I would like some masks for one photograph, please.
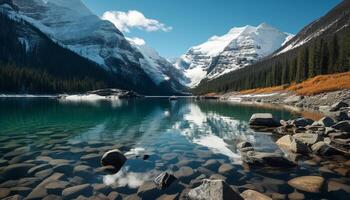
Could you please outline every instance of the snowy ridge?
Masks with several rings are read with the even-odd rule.
[[[147,75],[155,85],[172,80],[174,85],[180,85],[177,81],[176,77],[171,77],[172,73],[167,71],[175,69],[171,64],[163,68],[163,65],[155,62],[146,55],[144,50],[129,42],[124,36],[113,24],[108,21],[102,20],[91,12],[80,0],[13,0],[13,3],[18,7],[18,11],[12,10],[10,5],[5,4],[1,5],[5,12],[13,18],[26,21],[37,28],[58,44],[73,51],[78,54],[98,64],[104,69],[121,75],[136,84],[141,84]],[[157,60],[165,60],[158,55]]]
[[[191,80],[185,84],[190,87],[196,87],[204,78],[213,79],[251,64],[256,61],[264,57],[269,55],[279,48],[293,37],[293,35],[282,32],[264,23],[256,27],[252,26],[248,26],[232,28],[228,33],[222,36],[213,36],[206,42],[200,45],[190,48],[186,54],[182,56],[176,61],[175,66],[180,69],[184,69],[184,74]]]

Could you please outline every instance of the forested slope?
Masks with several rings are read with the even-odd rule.
[[[268,87],[287,84],[294,82],[298,83],[309,78],[322,74],[329,74],[350,71],[350,1],[346,0],[336,7],[326,15],[307,26],[283,47],[271,56],[259,62],[211,81],[205,80],[196,88],[193,91],[198,94],[203,94],[211,92],[224,92],[242,90],[255,88]]]

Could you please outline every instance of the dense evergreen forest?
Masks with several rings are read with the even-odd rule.
[[[94,89],[103,88],[114,84],[107,73],[97,65],[90,61],[81,57],[49,40],[46,36],[36,29],[22,21],[16,22],[8,18],[6,15],[0,14],[0,21],[1,27],[7,27],[0,29],[0,93],[44,93],[49,94],[53,93],[85,91]],[[31,44],[27,43],[34,42]]]
[[[254,64],[247,67],[230,73],[213,80],[203,80],[199,86],[193,90],[194,93],[203,94],[214,92],[219,93],[249,89],[267,87],[290,84],[294,82],[298,83],[315,76],[325,74],[329,74],[350,71],[350,1],[347,0],[342,2],[323,17],[319,19],[307,26],[302,30],[290,41],[284,47],[296,41],[303,41],[314,34],[318,34],[316,37],[302,45],[285,53],[268,57]],[[324,27],[330,27],[323,31]]]

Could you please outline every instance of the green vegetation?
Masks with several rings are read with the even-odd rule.
[[[350,71],[350,28],[346,27],[340,31],[320,37],[318,37],[297,48],[280,55],[268,58],[245,68],[230,73],[211,81],[206,80],[201,83],[198,87],[194,89],[194,93],[203,94],[214,92],[218,93],[268,87],[289,84],[294,82],[299,83],[309,78],[324,74],[330,74]]]

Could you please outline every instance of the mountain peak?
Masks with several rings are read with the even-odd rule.
[[[186,85],[190,87],[196,87],[204,78],[211,79],[216,78],[222,75],[246,66],[269,55],[282,46],[289,35],[271,26],[266,23],[262,23],[257,27],[249,25],[232,28],[227,34],[220,36],[213,36],[206,42],[197,46],[193,47],[175,63],[177,68],[183,68],[187,77],[192,81]]]

